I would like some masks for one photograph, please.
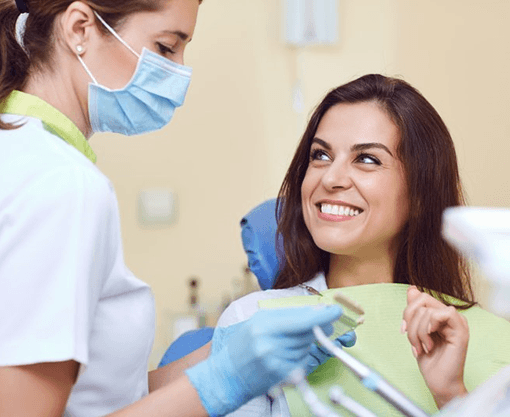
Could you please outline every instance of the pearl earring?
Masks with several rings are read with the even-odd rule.
[[[82,45],[78,45],[77,44],[76,49],[78,53],[79,54],[83,53],[84,49]]]

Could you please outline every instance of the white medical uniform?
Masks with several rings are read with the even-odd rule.
[[[155,325],[154,299],[150,288],[131,273],[124,263],[117,202],[111,182],[94,166],[95,156],[83,135],[72,122],[55,109],[36,97],[15,91],[0,107],[3,122],[24,121],[22,128],[0,131],[0,366],[8,366],[74,360],[80,363],[80,374],[67,403],[66,416],[87,417],[103,416],[138,400],[148,392],[147,364],[153,341]]]
[[[229,306],[222,314],[217,323],[217,327],[226,327],[247,320],[259,310],[258,302],[261,300],[310,295],[310,293],[306,288],[299,286],[284,289],[260,291],[249,294],[233,302]],[[273,400],[266,396],[259,396],[250,401],[232,413],[228,414],[229,417],[290,417],[290,412],[285,397],[282,395]],[[320,292],[328,289],[324,274],[318,274],[316,277],[303,284]]]

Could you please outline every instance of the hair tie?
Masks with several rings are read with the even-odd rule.
[[[29,13],[29,10],[25,0],[15,0],[16,4],[17,7],[20,13]]]

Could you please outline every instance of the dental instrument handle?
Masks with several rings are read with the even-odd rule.
[[[378,374],[343,350],[334,345],[328,338],[320,328],[316,326],[313,330],[317,340],[355,374],[368,389],[374,391],[407,417],[431,417],[417,406],[399,391],[391,385]]]
[[[374,391],[378,393],[382,397],[405,415],[411,417],[428,417],[430,416],[417,406],[399,391],[383,379],[379,375],[375,374],[378,379],[377,387]]]
[[[304,401],[307,405],[315,417],[341,417],[340,415],[324,404],[321,401],[307,382],[305,370],[301,368],[297,368],[289,374],[286,381],[295,386],[301,394]]]
[[[345,394],[341,388],[337,386],[333,386],[330,390],[329,395],[331,401],[335,404],[340,405],[349,411],[357,417],[378,417],[373,412],[367,409]]]

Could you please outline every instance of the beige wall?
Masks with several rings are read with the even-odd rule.
[[[206,306],[218,305],[223,293],[231,290],[232,279],[240,275],[245,259],[240,240],[238,223],[243,214],[260,202],[276,195],[305,121],[291,110],[293,84],[301,77],[307,115],[328,89],[370,72],[402,76],[422,91],[443,116],[456,141],[463,178],[473,204],[510,206],[506,160],[509,148],[509,81],[510,3],[506,0],[486,0],[482,3],[469,0],[339,0],[340,40],[336,46],[296,50],[286,47],[281,40],[281,3],[277,0],[206,0],[201,7],[198,25],[185,59],[194,69],[192,85],[184,107],[178,111],[172,124],[160,132],[141,137],[129,138],[112,135],[98,135],[90,141],[98,156],[98,165],[113,181],[119,198],[127,265],[154,288],[158,310],[158,330],[154,358],[166,347],[162,326],[166,310],[182,311],[186,308],[188,276],[197,275],[202,279],[201,296]],[[136,216],[137,199],[140,189],[158,186],[173,188],[178,197],[178,221],[170,227],[150,231],[139,226]]]
[[[419,88],[441,114],[449,127],[456,145],[463,179],[471,205],[510,206],[510,180],[508,165],[508,156],[510,152],[510,19],[510,2],[505,0],[486,0],[482,2],[473,0],[436,0],[418,1],[398,0],[398,41],[399,71],[409,81]]]

